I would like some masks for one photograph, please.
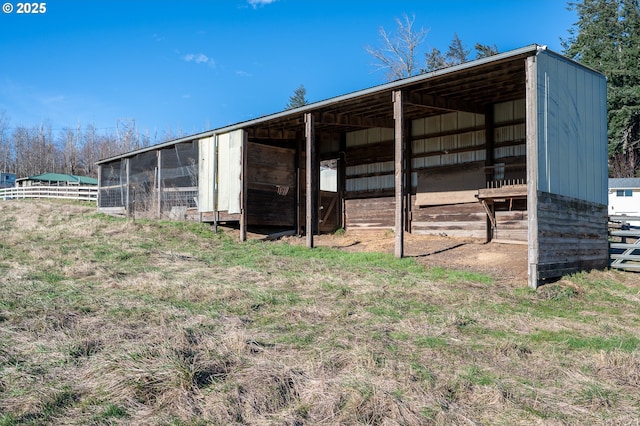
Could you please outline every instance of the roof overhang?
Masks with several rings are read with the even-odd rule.
[[[537,44],[525,47],[428,73],[399,80],[265,116],[177,139],[160,144],[100,160],[96,164],[102,164],[142,153],[241,129],[248,130],[253,139],[290,139],[304,127],[304,116],[308,113],[314,114],[317,132],[342,132],[374,127],[393,127],[393,113],[392,92],[402,90],[405,94],[404,113],[408,120],[436,115],[452,111],[461,111],[484,114],[490,105],[525,97],[526,85],[526,69],[524,59],[544,51],[560,56]]]

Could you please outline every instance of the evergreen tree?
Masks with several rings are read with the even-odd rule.
[[[609,141],[609,153],[613,160],[613,174],[617,177],[636,175],[640,165],[640,8],[638,0],[584,0],[574,3],[569,3],[569,8],[577,12],[578,20],[569,31],[570,36],[568,40],[563,40],[564,54],[603,73],[607,78]]]
[[[295,90],[293,95],[289,97],[289,101],[285,108],[286,109],[291,109],[303,106],[308,104],[310,102],[306,98],[306,89],[302,84]]]
[[[485,45],[478,43],[476,43],[474,49],[475,47],[476,53],[476,59],[484,58],[487,57],[495,55],[499,53],[497,46],[494,44],[493,46]]]
[[[439,49],[434,47],[430,52],[426,54],[426,64],[425,62],[426,68],[422,72],[429,72],[434,71],[445,68],[448,66],[446,59]]]
[[[471,51],[465,48],[457,33],[454,33],[454,37],[452,41],[446,54],[447,63],[452,66],[464,63],[468,61],[468,57]]]

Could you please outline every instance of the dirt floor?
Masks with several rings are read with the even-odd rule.
[[[415,257],[419,263],[429,266],[439,266],[485,273],[500,281],[508,281],[526,284],[527,280],[527,247],[525,243],[520,244],[491,242],[487,243],[482,240],[470,238],[460,238],[424,235],[405,234],[405,257]],[[394,253],[395,242],[393,232],[389,230],[383,231],[357,230],[348,231],[341,235],[329,234],[324,234],[314,237],[314,244],[319,247],[330,247],[348,251],[356,251]],[[291,244],[307,244],[304,237],[288,236],[280,239]],[[264,238],[264,234],[249,234],[248,238]]]

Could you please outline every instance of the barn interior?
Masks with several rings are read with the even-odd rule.
[[[471,237],[527,243],[526,170],[526,58],[530,52],[519,55],[512,53],[508,56],[478,61],[438,72],[376,87],[238,125],[247,133],[247,226],[288,229],[300,235],[306,232],[307,199],[318,204],[311,210],[316,213],[320,232],[331,232],[337,229],[394,229],[396,217],[396,134],[398,101],[394,102],[394,93],[402,92],[401,113],[405,181],[403,187],[404,230],[411,233]],[[322,177],[335,175],[335,182],[327,184]],[[218,219],[237,219],[225,215],[223,210]],[[312,166],[312,173],[307,173],[307,164]],[[308,175],[313,182],[307,184]]]
[[[531,47],[360,91],[220,129],[187,137],[100,161],[100,211],[180,219],[186,217],[208,222],[239,224],[261,233],[282,232],[303,235],[309,226],[315,228],[312,233],[359,229],[393,229],[398,221],[396,201],[402,201],[402,226],[405,232],[527,243],[526,134],[526,58],[531,56]]]

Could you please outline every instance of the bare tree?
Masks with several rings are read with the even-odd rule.
[[[415,15],[409,16],[404,14],[402,20],[396,17],[397,31],[396,35],[389,33],[382,27],[379,28],[379,34],[381,39],[382,47],[378,48],[368,47],[364,50],[376,59],[375,67],[379,70],[385,70],[387,82],[411,76],[421,72],[420,67],[416,65],[416,50],[426,37],[429,31],[422,28],[414,30]]]
[[[79,174],[79,168],[81,160],[80,158],[79,137],[79,129],[75,130],[70,128],[66,128],[62,130],[59,144],[61,151],[62,149],[63,164],[62,170],[66,173],[74,175]]]
[[[5,110],[0,110],[0,171],[5,172],[9,172],[14,171],[13,167],[14,165],[12,158],[12,146],[8,130],[9,126],[9,119],[7,115]]]

